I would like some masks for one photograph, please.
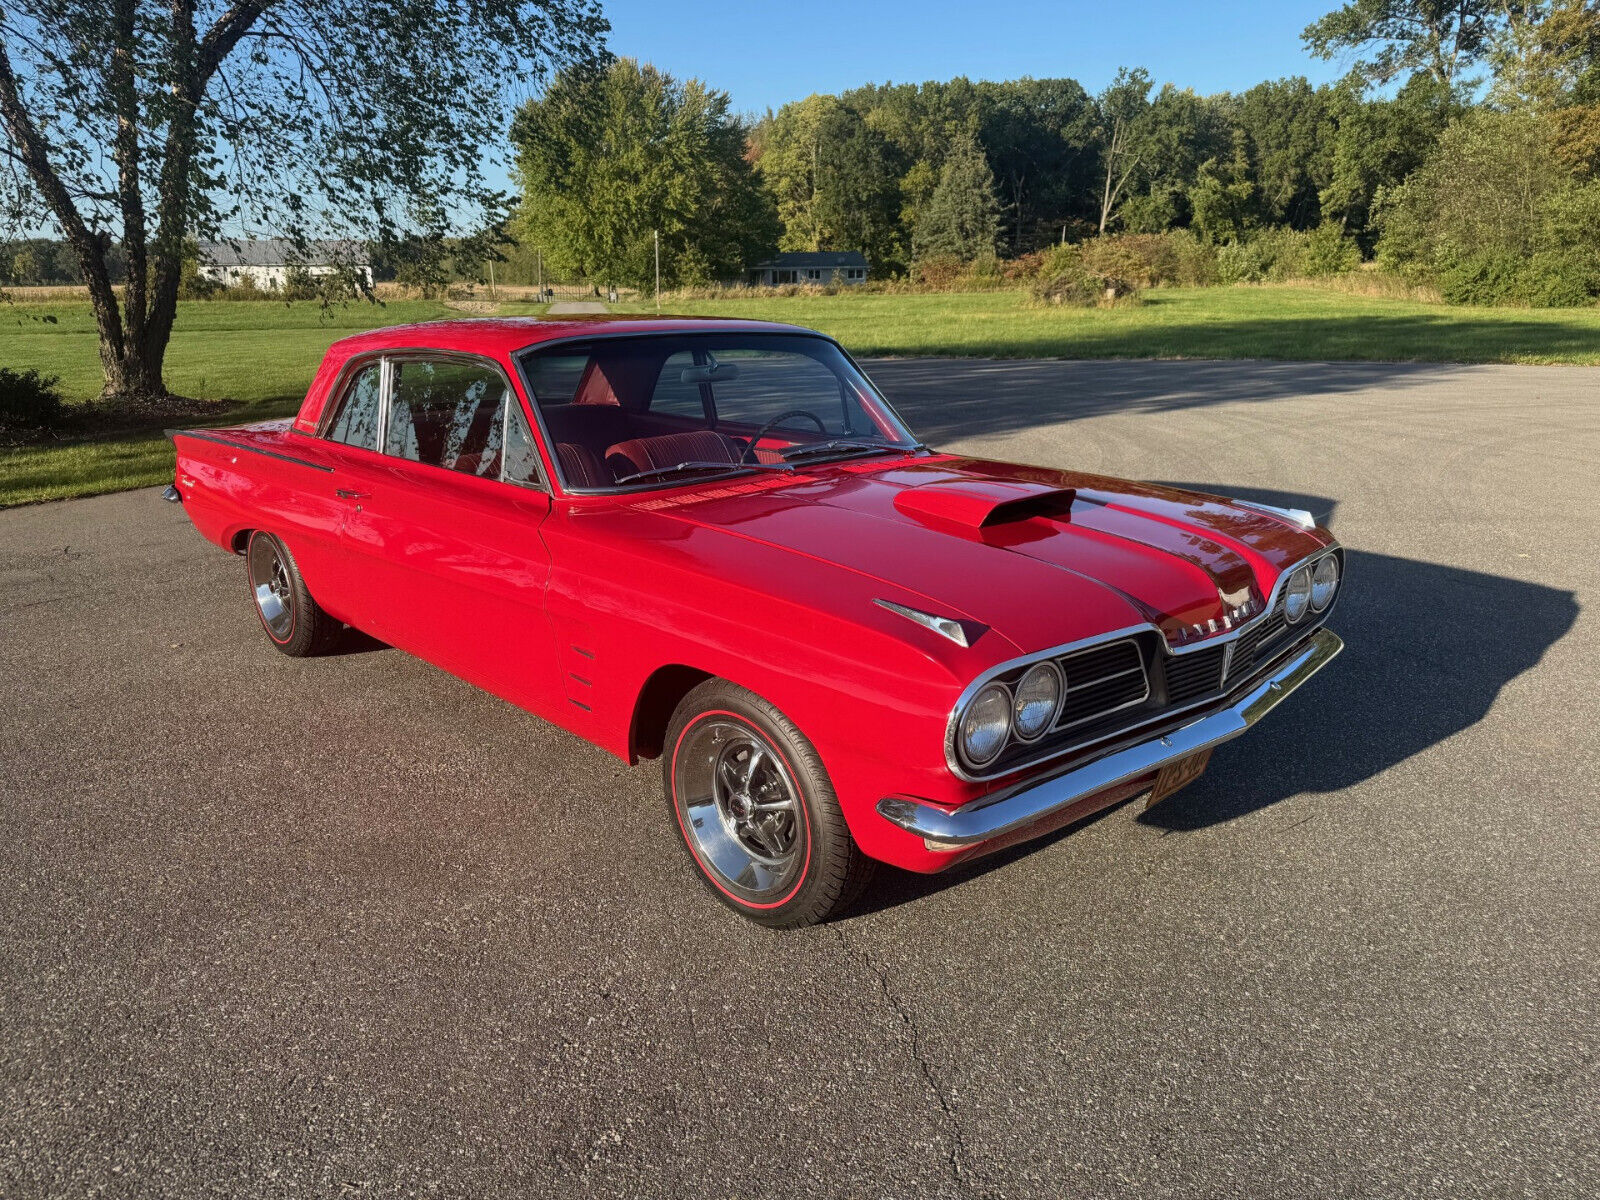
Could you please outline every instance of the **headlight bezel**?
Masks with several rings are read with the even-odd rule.
[[[1313,576],[1311,563],[1303,563],[1295,568],[1285,581],[1282,600],[1284,620],[1291,626],[1299,624],[1311,611],[1311,600]],[[1294,602],[1297,596],[1301,599],[1299,611],[1294,611]],[[1296,581],[1303,578],[1303,587],[1297,588]]]
[[[1011,736],[1022,744],[1032,744],[1049,733],[1058,720],[1065,698],[1067,687],[1065,675],[1058,663],[1047,659],[1029,666],[1012,687]],[[1025,684],[1036,675],[1053,677],[1056,685],[1055,696],[1047,716],[1036,732],[1029,734],[1023,731],[1019,709]]]
[[[957,728],[957,744],[963,760],[969,767],[981,771],[993,765],[1003,754],[1012,741],[1013,733],[1013,690],[1006,684],[999,681],[992,681],[978,689],[959,713]],[[990,694],[999,695],[1001,708],[1004,718],[1004,727],[992,753],[985,757],[979,757],[972,752],[967,732],[967,720]]]
[[[1310,608],[1312,612],[1319,614],[1326,612],[1332,604],[1338,593],[1342,580],[1342,569],[1337,554],[1326,554],[1317,560],[1313,568],[1310,598]],[[1326,593],[1320,605],[1317,598],[1319,585],[1326,587]],[[1331,569],[1331,579],[1325,581],[1321,579],[1325,568]]]

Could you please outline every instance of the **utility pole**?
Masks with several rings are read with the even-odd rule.
[[[660,293],[660,257],[659,230],[653,230],[655,271],[655,305],[657,313],[661,312]]]
[[[492,258],[488,262],[489,283],[490,297],[491,301],[496,299],[495,279],[494,262]]]
[[[544,299],[544,289],[542,271],[542,250],[536,249],[536,261],[538,294],[541,301]]]

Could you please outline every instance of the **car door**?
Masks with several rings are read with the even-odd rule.
[[[505,373],[491,361],[468,356],[418,353],[385,358],[377,454],[365,455],[345,473],[348,508],[341,535],[353,569],[366,578],[365,630],[534,712],[549,713],[561,690],[543,598],[551,566],[539,529],[551,509],[523,408]]]

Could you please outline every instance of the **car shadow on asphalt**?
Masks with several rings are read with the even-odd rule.
[[[1345,651],[1257,728],[1217,752],[1205,774],[1186,789],[1138,815],[1140,823],[1177,834],[1207,828],[1307,793],[1334,793],[1363,782],[1476,724],[1487,714],[1505,685],[1531,668],[1573,627],[1580,608],[1572,592],[1507,577],[1348,548],[1345,583],[1329,625],[1345,639]],[[1085,827],[1082,823],[933,877],[886,871],[857,908],[862,913],[906,903],[1021,857]],[[1179,483],[1170,486],[1309,510],[1327,522],[1337,505],[1327,498],[1216,484]]]
[[[347,626],[332,646],[322,653],[324,657],[337,657],[375,652],[392,649],[390,645],[357,629]]]

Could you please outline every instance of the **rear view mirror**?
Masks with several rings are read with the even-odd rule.
[[[730,382],[738,378],[739,372],[738,365],[731,363],[709,363],[704,365],[697,365],[684,368],[679,373],[680,382],[686,384],[694,384],[720,382]]]

